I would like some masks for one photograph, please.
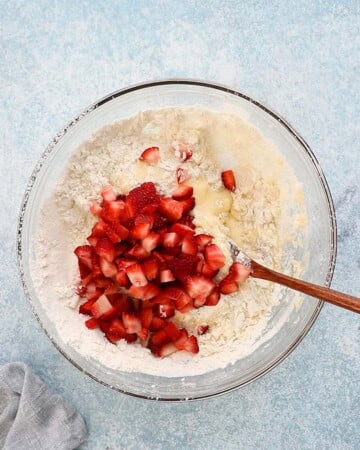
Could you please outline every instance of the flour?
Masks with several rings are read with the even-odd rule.
[[[240,293],[222,297],[216,307],[203,307],[185,314],[176,313],[174,321],[196,335],[197,325],[209,325],[209,332],[198,337],[200,352],[195,355],[180,351],[163,359],[153,357],[149,350],[136,343],[130,345],[121,340],[115,345],[108,342],[100,330],[89,330],[83,325],[87,317],[78,314],[79,301],[73,290],[78,277],[76,256],[72,253],[75,247],[85,243],[95,221],[88,209],[91,200],[99,199],[99,192],[104,185],[111,184],[119,193],[126,193],[142,181],[154,181],[162,194],[170,194],[177,187],[176,170],[180,166],[189,173],[196,197],[195,220],[198,230],[211,234],[226,256],[226,264],[220,275],[226,272],[231,262],[228,244],[229,236],[238,243],[242,249],[258,261],[278,269],[282,267],[284,246],[289,242],[294,246],[301,245],[303,224],[306,215],[303,202],[299,201],[301,189],[287,164],[273,147],[253,128],[234,115],[217,113],[197,108],[174,108],[145,112],[103,128],[74,151],[57,186],[43,205],[38,231],[32,275],[38,295],[49,317],[54,323],[64,343],[70,345],[83,355],[113,369],[171,376],[195,375],[226,366],[251,352],[264,341],[266,327],[273,308],[279,301],[279,287],[252,278],[242,287]],[[222,169],[234,169],[238,187],[234,195],[223,188],[220,176]],[[138,160],[142,150],[152,146],[160,147],[160,160],[154,167]],[[182,143],[186,143],[193,153],[191,159],[183,163],[178,158]],[[301,269],[300,261],[290,260],[289,265]],[[295,203],[296,208],[289,213],[288,206]]]

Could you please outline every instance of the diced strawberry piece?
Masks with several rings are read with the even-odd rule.
[[[205,234],[200,234],[195,236],[195,239],[197,243],[198,247],[200,251],[203,251],[205,247],[206,246],[212,242],[213,236]]]
[[[143,300],[149,300],[155,297],[160,293],[160,289],[157,285],[149,283],[147,285],[143,286],[131,286],[128,291],[129,295],[130,295],[135,298]]]
[[[230,267],[229,270],[229,274],[234,280],[238,282],[243,283],[246,281],[249,276],[251,272],[250,268],[238,262],[234,262]]]
[[[215,270],[210,267],[208,263],[204,262],[204,263],[200,271],[199,272],[206,277],[212,279],[218,272],[218,270]]]
[[[238,284],[231,276],[227,275],[220,283],[219,286],[221,293],[226,295],[229,294],[237,292],[239,290],[239,286]]]
[[[121,315],[124,311],[128,313],[133,312],[134,308],[133,302],[131,298],[126,294],[122,293],[118,293],[114,294],[106,295],[109,300],[114,307],[116,308],[117,314],[117,315]]]
[[[195,309],[194,305],[194,301],[193,300],[189,300],[191,301],[186,305],[181,308],[177,308],[179,309],[177,310],[183,314],[184,314],[190,311]]]
[[[102,294],[103,293],[103,289],[97,288],[94,282],[93,281],[87,284],[86,297],[89,300],[95,300],[99,298]]]
[[[149,232],[147,236],[143,239],[142,240],[141,244],[144,249],[148,252],[150,253],[152,250],[156,248],[160,240],[160,234],[155,232]]]
[[[94,329],[99,328],[99,323],[97,319],[93,317],[85,321],[85,326],[89,329]]]
[[[114,261],[115,255],[115,249],[114,245],[109,238],[105,237],[101,237],[98,241],[95,248],[96,253],[101,257],[103,257],[109,261],[110,262]]]
[[[151,227],[151,223],[138,223],[138,224],[135,224],[134,228],[131,230],[130,234],[131,238],[141,240],[145,238],[149,234]],[[136,219],[135,222],[136,223]]]
[[[168,231],[170,232],[174,232],[181,236],[182,237],[189,236],[193,236],[195,233],[195,231],[191,228],[186,225],[179,223],[175,223],[170,227]]]
[[[153,313],[152,308],[143,308],[145,309],[141,309],[140,314],[139,313],[140,318],[143,328],[147,329],[149,328],[153,318]]]
[[[91,269],[86,265],[79,259],[78,260],[78,266],[81,280],[86,279],[84,278],[88,277],[91,272]]]
[[[160,271],[160,282],[162,283],[166,283],[171,282],[175,280],[175,278],[172,272],[168,269],[165,269]]]
[[[92,201],[90,204],[90,205],[89,209],[92,214],[97,217],[100,217],[102,212],[102,208],[96,201]]]
[[[197,254],[198,250],[197,244],[194,238],[190,236],[185,236],[182,242],[181,249],[182,252],[186,254],[195,255]]]
[[[162,318],[168,318],[174,316],[175,312],[175,308],[173,304],[172,303],[168,303],[166,304],[158,304],[154,305],[154,314]]]
[[[187,351],[191,353],[197,353],[199,352],[199,348],[197,339],[196,337],[192,335],[193,336],[189,336],[185,342],[185,343],[179,345],[179,344],[176,345],[179,350],[183,350]]]
[[[161,357],[161,358],[166,357],[177,351],[177,349],[174,344],[170,342],[171,343],[166,343],[161,346],[156,352],[156,356]]]
[[[181,217],[178,222],[179,223],[183,224],[189,227],[190,228],[195,229],[196,227],[194,223],[193,224],[194,217],[188,214],[186,214]]]
[[[197,329],[197,333],[198,335],[202,335],[208,332],[209,328],[209,326],[207,325],[199,325]]]
[[[92,229],[92,235],[97,237],[101,237],[106,236],[106,228],[107,224],[102,220],[101,220],[95,224]]]
[[[152,257],[142,262],[141,266],[143,271],[146,277],[149,281],[154,280],[157,276],[159,269],[159,264],[157,259]]]
[[[142,152],[142,153],[139,159],[145,161],[149,163],[153,163],[154,164],[158,162],[159,158],[159,147],[151,147],[146,149]]]
[[[165,197],[160,199],[159,208],[160,213],[166,218],[172,222],[175,222],[179,220],[183,213],[183,207],[182,203],[172,199],[173,198],[167,198]]]
[[[129,287],[130,285],[130,280],[129,280],[125,271],[126,270],[119,270],[116,275],[116,280],[119,285],[123,287]]]
[[[147,338],[149,334],[149,330],[145,328],[142,328],[140,332],[137,333],[138,337],[142,340],[145,341]]]
[[[176,171],[177,180],[178,184],[180,184],[190,179],[190,177],[187,171],[182,168],[178,168]]]
[[[180,186],[173,192],[172,197],[173,199],[178,200],[185,200],[193,196],[193,189],[191,186],[183,185],[181,186]]]
[[[128,193],[126,202],[132,211],[133,212],[132,217],[137,213],[142,211],[145,206],[151,204],[159,204],[159,196],[156,190],[154,183],[150,182],[146,182],[135,188]]]
[[[108,329],[107,329],[106,334],[107,338],[112,342],[115,342],[121,339],[124,339],[127,333],[125,328],[121,321],[118,319],[113,319],[109,325]]]
[[[100,260],[98,255],[94,251],[92,255],[92,274],[94,277],[102,275],[101,269],[100,266]]]
[[[179,201],[182,207],[184,215],[189,213],[195,206],[195,198],[193,197],[191,197],[185,200]]]
[[[122,316],[123,323],[126,331],[128,334],[137,333],[141,331],[142,327],[140,319],[133,314],[123,313]]]
[[[176,246],[180,243],[181,237],[177,233],[171,232],[169,233],[165,233],[162,237],[162,243],[164,247],[166,247],[171,248]]]
[[[225,263],[225,257],[223,253],[220,249],[216,244],[208,244],[204,249],[204,253],[205,259],[207,263],[210,267],[211,269],[215,270],[219,269],[223,267]]]
[[[106,201],[110,202],[116,200],[117,196],[115,192],[111,186],[107,186],[103,188],[101,192],[101,195],[105,202]]]
[[[186,292],[185,292],[181,289],[177,287],[168,287],[161,294],[163,302],[167,302],[169,300],[175,303],[176,309],[182,308],[188,304],[191,300],[191,299]]]
[[[153,318],[150,325],[149,330],[151,331],[155,331],[159,330],[164,327],[166,322],[165,321],[164,319],[157,317],[153,317]]]
[[[175,345],[178,350],[182,350],[188,339],[188,337],[189,337],[187,332],[186,329],[183,328],[179,330],[179,335],[175,342]]]
[[[96,287],[106,289],[109,287],[114,285],[113,281],[111,279],[107,278],[104,276],[96,276],[98,277],[94,277],[93,280],[95,284]],[[111,264],[110,262],[109,264]]]
[[[196,274],[197,270],[197,265],[199,261],[199,257],[196,255],[190,255],[181,253],[180,255],[173,258],[173,260],[167,263],[169,268],[173,272],[175,277],[181,281],[187,278],[188,276]]]
[[[85,297],[86,293],[86,286],[83,286],[79,285],[76,289],[75,291],[76,295],[77,295],[82,298]]]
[[[220,295],[219,288],[216,287],[211,293],[211,294],[206,297],[206,300],[205,305],[210,306],[214,306],[218,304],[220,299]]]
[[[95,247],[99,238],[95,236],[92,234],[87,237],[87,240],[91,246]]]
[[[185,280],[184,285],[186,291],[192,299],[202,300],[209,296],[211,292],[215,287],[215,283],[211,280],[203,276],[199,275],[196,275],[189,277]]]
[[[158,346],[165,342],[168,338],[167,334],[164,329],[160,329],[160,330],[152,334],[150,338],[150,344],[153,346]]]
[[[124,339],[128,342],[126,343],[132,343],[136,341],[138,336],[136,336],[138,335],[134,333],[132,334],[126,334]]]
[[[153,217],[155,212],[158,208],[158,202],[154,204],[148,204],[142,208],[141,213],[147,216]]]
[[[147,258],[149,256],[149,252],[146,251],[141,244],[136,244],[133,248],[128,251],[127,256],[133,257],[134,258],[140,260]]]
[[[180,336],[181,335],[180,330],[173,322],[167,322],[164,327],[163,329],[165,332],[168,338],[169,339],[173,342],[175,342]]]
[[[119,223],[115,222],[111,222],[104,224],[104,230],[106,235],[113,243],[117,243],[127,238],[129,234],[129,233],[128,229]]]
[[[175,156],[181,160],[183,162],[184,162],[190,158],[191,158],[192,154],[192,152],[185,144],[175,142],[177,143],[173,143],[172,146],[174,150]]]
[[[95,300],[89,300],[79,306],[79,313],[81,314],[90,315],[92,314],[91,310],[93,303],[94,305]]]
[[[104,319],[104,318],[108,317],[115,312],[116,312],[116,310],[112,305],[105,295],[102,295],[102,296],[98,298],[92,306],[91,309],[92,314],[96,319],[100,318]]]
[[[117,269],[116,265],[110,262],[106,259],[104,257],[100,257],[100,267],[103,274],[107,277],[111,277],[117,274]]]
[[[133,285],[137,287],[141,286],[145,286],[148,282],[144,274],[140,265],[136,263],[126,268],[126,272],[130,281]]]
[[[119,270],[126,270],[126,268],[134,264],[134,261],[129,259],[121,258],[116,258],[115,262]]]
[[[84,265],[90,269],[92,269],[92,253],[93,251],[91,246],[87,245],[82,245],[84,246],[78,246],[74,251],[74,252],[78,259]]]
[[[119,288],[118,284],[112,281],[112,283],[108,286],[105,289],[104,294],[107,296],[117,294],[119,293]]]
[[[227,171],[223,171],[221,174],[222,181],[225,188],[233,192],[236,190],[236,183],[234,174],[232,170],[225,170]]]
[[[115,201],[107,202],[107,201],[103,203],[103,205],[101,215],[102,219],[106,221],[107,222],[117,222],[124,215],[125,209],[125,203],[122,201]]]
[[[207,299],[203,297],[201,298],[194,299],[193,303],[195,308],[199,308],[205,304],[206,300]]]

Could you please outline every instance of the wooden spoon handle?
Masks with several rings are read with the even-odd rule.
[[[324,287],[319,286],[308,282],[299,280],[272,270],[252,261],[251,263],[252,269],[251,276],[257,278],[271,281],[286,286],[290,288],[304,293],[317,298],[360,314],[360,298],[349,295]]]

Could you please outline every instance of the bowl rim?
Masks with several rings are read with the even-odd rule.
[[[329,287],[333,277],[337,253],[337,227],[334,203],[327,181],[318,160],[308,144],[287,120],[271,108],[247,95],[222,84],[189,78],[167,78],[134,84],[114,91],[98,100],[83,110],[62,128],[50,142],[41,155],[34,168],[27,183],[21,204],[18,220],[16,242],[18,271],[25,296],[29,303],[32,311],[40,326],[57,350],[75,367],[99,383],[121,393],[140,399],[169,402],[190,401],[210,399],[235,390],[245,386],[262,377],[273,369],[292,353],[308,333],[316,320],[323,306],[323,301],[319,300],[309,320],[294,342],[266,368],[252,378],[236,385],[207,395],[188,397],[165,398],[140,394],[127,391],[97,378],[97,377],[82,367],[69,356],[52,337],[41,320],[32,299],[26,282],[23,261],[22,245],[25,216],[29,199],[38,174],[47,159],[63,136],[81,120],[94,110],[120,96],[139,90],[157,86],[174,85],[185,85],[210,88],[240,97],[256,106],[277,120],[299,143],[311,161],[316,172],[326,198],[329,210],[330,232],[330,256],[329,265],[325,282],[325,286]]]

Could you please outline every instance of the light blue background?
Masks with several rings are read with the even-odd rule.
[[[316,324],[300,346],[287,360],[265,377],[243,389],[216,399],[188,404],[160,404],[128,398],[98,384],[81,374],[59,355],[39,328],[22,294],[15,263],[15,240],[18,211],[27,180],[37,160],[49,141],[64,124],[90,103],[110,92],[133,83],[161,77],[193,77],[224,83],[270,105],[288,119],[313,148],[324,170],[334,198],[338,223],[339,250],[333,288],[359,294],[359,158],[360,88],[359,39],[360,5],[358,1],[293,0],[275,1],[51,1],[1,1],[0,6],[0,147],[1,212],[0,220],[0,363],[23,360],[48,384],[77,407],[85,417],[89,428],[89,439],[84,448],[95,449],[295,449],[360,449],[360,339],[359,316],[325,305]]]

